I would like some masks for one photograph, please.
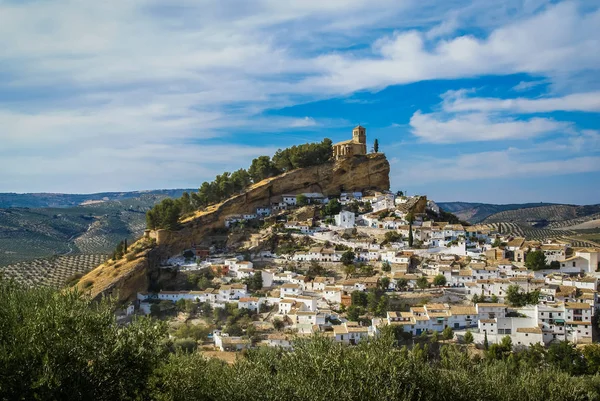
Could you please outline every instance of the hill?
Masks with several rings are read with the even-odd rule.
[[[131,246],[130,254],[122,260],[102,264],[81,279],[79,286],[94,297],[105,294],[117,294],[122,300],[134,297],[137,291],[142,291],[148,288],[149,280],[154,274],[161,260],[181,252],[194,244],[200,244],[207,235],[216,229],[223,229],[226,217],[233,215],[255,213],[256,208],[270,205],[275,201],[279,201],[282,194],[296,194],[306,192],[317,192],[332,196],[336,196],[345,191],[389,190],[390,183],[389,176],[390,166],[384,154],[370,154],[361,156],[355,156],[310,167],[293,170],[277,176],[265,179],[247,188],[240,194],[235,195],[220,203],[207,207],[180,221],[180,228],[173,231],[162,229],[151,232],[151,238],[156,240],[156,246],[152,248],[150,239],[143,238]]]
[[[89,194],[33,193],[0,193],[0,208],[62,208],[71,207],[93,202],[120,201],[150,195],[155,195],[169,197],[173,198],[181,196],[184,191],[195,191],[195,189],[163,189],[159,190],[120,192],[109,192]]]
[[[24,208],[20,207],[0,209],[0,266],[58,255],[84,254],[95,255],[109,254],[120,240],[137,238],[142,234],[145,227],[145,214],[150,208],[177,191],[149,191],[132,198],[133,193],[119,194],[124,199],[67,207]],[[61,199],[65,202],[74,200],[65,194]]]
[[[438,204],[442,209],[455,215],[460,219],[474,224],[481,222],[491,215],[505,211],[530,208],[544,206],[551,206],[556,205],[551,203],[536,203],[514,204],[490,204],[480,203],[458,202],[439,202]]]
[[[518,223],[538,228],[560,228],[574,226],[585,222],[589,220],[597,219],[600,212],[600,204],[596,205],[579,206],[573,205],[549,205],[508,210],[502,211],[491,215],[483,220],[484,223],[507,222]]]

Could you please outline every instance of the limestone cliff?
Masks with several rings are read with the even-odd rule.
[[[157,245],[151,252],[146,252],[135,260],[116,270],[103,265],[90,272],[80,282],[93,281],[93,285],[85,290],[95,297],[111,293],[118,293],[121,300],[132,299],[137,291],[146,291],[151,276],[155,274],[160,260],[179,253],[195,244],[201,243],[203,239],[210,230],[224,227],[225,218],[230,215],[249,213],[254,213],[257,207],[267,206],[284,194],[296,194],[306,192],[318,192],[330,196],[335,196],[347,191],[389,190],[390,185],[389,176],[390,167],[384,153],[348,157],[326,164],[292,171],[282,175],[265,180],[252,186],[242,194],[238,195],[182,221],[181,229],[177,231],[159,230],[150,234],[157,240]],[[86,288],[83,283],[79,288]]]
[[[336,196],[345,191],[389,190],[389,164],[384,154],[372,154],[345,158],[328,164],[295,170],[273,178],[265,180],[251,187],[243,194],[230,198],[207,212],[200,213],[183,223],[182,229],[172,232],[161,230],[156,234],[159,247],[166,256],[178,253],[188,248],[193,244],[201,242],[202,238],[210,229],[223,227],[225,218],[230,215],[249,213],[254,213],[257,207],[267,206],[283,194],[296,194],[304,192],[318,192],[330,196]]]

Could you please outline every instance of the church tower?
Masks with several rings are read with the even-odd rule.
[[[353,142],[358,144],[362,144],[366,145],[366,129],[363,127],[359,125],[353,129]]]

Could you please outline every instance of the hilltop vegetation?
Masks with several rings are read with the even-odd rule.
[[[138,318],[126,326],[117,325],[110,302],[93,303],[74,292],[57,293],[47,289],[26,290],[0,280],[0,299],[4,300],[0,313],[0,399],[13,400],[183,400],[366,400],[516,400],[598,400],[600,392],[600,348],[596,345],[587,346],[581,351],[564,342],[546,350],[533,347],[526,352],[512,353],[508,344],[491,345],[482,357],[474,354],[471,347],[433,342],[424,346],[417,345],[411,350],[400,344],[405,336],[387,330],[380,339],[354,346],[337,344],[326,338],[316,337],[297,341],[293,353],[271,348],[248,351],[231,365],[217,360],[207,360],[197,351],[186,353],[167,338],[166,324],[149,318]]]
[[[323,164],[331,160],[332,150],[332,141],[326,137],[321,143],[309,143],[277,151],[273,157],[261,156],[254,159],[248,170],[240,169],[232,173],[226,172],[217,176],[213,182],[204,182],[197,192],[191,193],[184,192],[181,198],[174,200],[168,199],[155,206],[147,214],[147,228],[152,229],[160,228],[172,230],[177,229],[180,217],[194,211],[222,201],[241,192],[251,185],[268,178],[277,176],[283,173],[297,169]]]

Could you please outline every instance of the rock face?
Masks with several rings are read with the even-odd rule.
[[[265,180],[250,187],[245,193],[233,197],[183,222],[180,230],[176,231],[159,230],[148,234],[157,239],[157,247],[135,263],[127,272],[110,280],[110,284],[95,285],[90,291],[92,296],[99,297],[110,294],[118,296],[120,300],[133,299],[137,291],[146,291],[149,283],[159,272],[159,264],[160,260],[179,253],[195,244],[201,243],[206,234],[216,228],[224,228],[225,217],[237,214],[254,213],[257,207],[270,206],[273,201],[278,201],[283,194],[294,194],[312,192],[318,192],[330,196],[336,196],[343,192],[377,190],[389,190],[390,185],[389,178],[390,166],[384,154],[370,154],[352,156],[326,164],[292,171],[282,175]],[[96,280],[105,274],[101,266],[86,276]]]
[[[342,192],[376,190],[382,191],[390,188],[389,174],[390,166],[384,154],[370,154],[350,157],[327,164],[296,170],[261,182],[253,186],[243,194],[230,198],[208,213],[199,216],[183,224],[182,229],[172,232],[161,230],[157,233],[153,233],[157,238],[158,245],[165,257],[178,253],[189,248],[193,244],[201,242],[203,236],[211,229],[224,227],[225,218],[231,215],[249,213],[254,213],[257,207],[267,206],[284,194],[294,194],[310,192],[318,192],[330,196],[337,196]]]

